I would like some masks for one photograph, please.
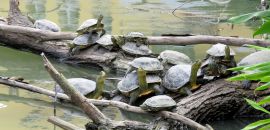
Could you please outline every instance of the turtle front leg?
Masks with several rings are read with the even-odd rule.
[[[71,56],[79,54],[80,48],[81,47],[77,46],[73,48],[72,49],[70,54],[73,55]]]

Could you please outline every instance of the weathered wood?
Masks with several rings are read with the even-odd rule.
[[[43,59],[44,63],[44,65],[50,75],[60,86],[63,90],[70,98],[71,102],[72,102],[83,110],[88,117],[93,121],[95,125],[97,125],[101,127],[105,127],[107,129],[140,129],[145,130],[149,129],[150,125],[141,122],[133,121],[114,121],[105,116],[104,114],[99,111],[99,109],[90,102],[88,102],[86,97],[85,97],[70,85],[66,79],[62,74],[58,72],[46,57],[43,52],[41,55]]]
[[[49,122],[65,130],[85,130],[85,129],[78,127],[72,124],[61,119],[57,117],[52,116],[48,118],[48,122]]]
[[[103,107],[109,106],[113,106],[121,109],[126,111],[143,114],[149,114],[155,116],[160,116],[166,119],[170,119],[175,120],[181,122],[190,126],[194,126],[196,128],[204,128],[201,125],[183,116],[172,112],[166,111],[162,111],[158,113],[150,113],[141,109],[140,107],[132,106],[122,102],[117,101],[103,100],[87,99],[87,102],[90,102],[98,106],[105,106]],[[55,96],[55,92],[45,89],[32,85],[19,82],[2,77],[0,77],[0,84],[3,84],[15,87],[17,87],[30,91],[42,94],[53,97]],[[69,100],[70,100],[68,96],[64,94],[60,93],[58,93],[57,96],[58,99]]]

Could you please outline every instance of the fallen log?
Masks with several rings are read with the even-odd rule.
[[[103,107],[109,106],[113,106],[121,109],[126,111],[143,114],[147,114],[155,116],[160,116],[166,119],[170,119],[181,122],[190,126],[192,126],[196,128],[203,128],[203,126],[198,123],[191,120],[183,116],[176,113],[171,112],[167,111],[163,111],[156,113],[150,113],[141,109],[140,107],[132,106],[122,102],[117,101],[103,100],[87,99],[87,102],[90,102],[97,106],[105,106]],[[0,84],[4,84],[10,86],[16,87],[30,91],[37,93],[38,93],[53,97],[55,96],[55,92],[42,88],[29,84],[21,83],[23,82],[18,82],[14,80],[10,80],[10,79],[4,77],[0,77]],[[57,96],[58,99],[62,99],[65,100],[70,101],[70,99],[66,94],[58,93]]]
[[[48,118],[48,122],[52,123],[57,126],[65,130],[86,130],[82,128],[76,126],[61,119],[57,117],[52,116]]]

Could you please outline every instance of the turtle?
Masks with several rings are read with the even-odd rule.
[[[96,43],[100,45],[109,50],[112,50],[115,45],[114,44],[112,41],[112,36],[108,34],[106,34],[101,37],[101,38],[96,41]]]
[[[88,98],[99,99],[100,97],[103,92],[104,85],[106,74],[105,72],[101,71],[99,76],[97,77],[96,82],[88,79],[82,78],[71,78],[66,80],[77,90],[86,97]],[[60,93],[64,93],[60,86],[57,83],[56,85],[56,92]]]
[[[177,51],[170,50],[166,50],[162,52],[161,52],[158,57],[158,58],[162,63],[166,70],[173,66],[173,65],[182,64],[192,64],[192,62],[190,58],[186,55],[183,53],[181,53]]]
[[[104,24],[102,22],[103,17],[101,14],[98,19],[99,20],[95,19],[89,19],[83,22],[76,31],[79,35],[86,33],[92,33],[90,32],[95,31],[97,32],[101,31],[100,37],[106,33],[106,31],[104,29]]]
[[[70,54],[73,55],[78,54],[81,49],[84,49],[90,46],[95,44],[95,43],[98,38],[98,34],[94,32],[92,33],[84,34],[80,35],[73,39],[74,40],[70,43],[69,44],[70,49],[69,50]]]
[[[34,25],[35,28],[48,31],[56,32],[60,32],[61,30],[59,26],[55,23],[49,20],[45,19],[41,19],[39,20],[35,20]]]
[[[222,76],[227,76],[232,73],[226,69],[234,67],[236,66],[236,62],[234,58],[235,53],[228,45],[224,45],[224,44],[219,43],[214,45],[209,49],[207,50],[207,54],[206,58],[202,64],[202,72],[207,76],[217,77]]]
[[[152,52],[149,48],[146,43],[147,43],[147,38],[143,36],[144,35],[138,32],[130,32],[128,35],[124,36],[114,36],[113,35],[112,40],[114,44],[119,46],[123,51],[129,54],[133,55],[148,56],[152,54]]]
[[[130,99],[129,104],[133,104],[136,100],[139,97],[147,95],[154,92],[161,94],[162,92],[160,88],[157,88],[160,86],[155,87],[154,83],[155,84],[160,82],[160,79],[150,76],[146,75],[146,73],[142,68],[138,68],[138,70],[137,71],[133,71],[125,76],[120,82],[119,80],[117,87],[119,91],[120,92],[124,95],[130,97]],[[153,86],[152,86],[148,84],[153,84]]]
[[[247,66],[254,65],[260,63],[266,62],[270,62],[270,56],[269,58],[270,52],[269,50],[261,50],[263,51],[258,51],[250,54],[242,59],[237,65],[238,66]],[[249,80],[245,80],[241,82],[243,83],[242,84],[243,88],[248,89],[251,87],[251,81]]]
[[[175,92],[181,92],[181,91],[183,87],[187,94],[191,94],[190,89],[187,89],[187,87],[191,87],[191,90],[196,90],[199,86],[196,84],[197,80],[197,76],[201,75],[198,73],[198,69],[199,71],[201,65],[201,61],[200,60],[196,60],[192,65],[181,65],[183,64],[173,66],[166,72],[164,77],[163,79],[162,86],[170,91]],[[188,83],[189,81],[189,85]]]
[[[140,67],[148,73],[157,73],[163,70],[164,67],[163,66],[160,61],[156,58],[144,57],[138,57],[140,58],[136,58],[132,61],[128,63],[129,65],[129,67],[126,73],[126,74],[133,71],[134,70],[140,68]]]
[[[156,111],[167,110],[172,108],[176,106],[176,102],[169,96],[165,95],[158,95],[147,99],[142,105],[140,105],[141,108],[146,111]]]

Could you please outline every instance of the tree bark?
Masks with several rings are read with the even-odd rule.
[[[59,118],[55,117],[51,116],[53,117],[49,117],[48,120],[48,122],[52,123],[65,130],[86,130],[81,128],[80,128],[74,125],[63,120]]]

